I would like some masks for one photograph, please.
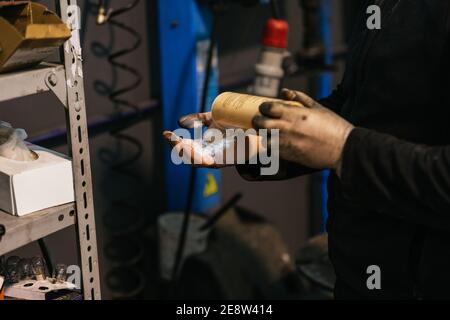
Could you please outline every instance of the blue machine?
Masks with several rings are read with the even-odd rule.
[[[161,85],[164,129],[173,130],[178,128],[178,119],[185,115],[198,112],[200,108],[201,93],[205,75],[205,67],[210,35],[212,15],[208,8],[199,6],[195,0],[158,0],[161,71]],[[169,211],[183,211],[186,206],[191,168],[185,165],[177,166],[172,163],[170,156],[170,147],[166,148],[166,165],[165,169],[167,198]],[[192,211],[197,212],[203,212],[219,204],[221,179],[219,172],[215,170],[199,169],[195,186],[195,192]],[[218,95],[218,75],[217,58],[210,79],[208,91],[208,107],[212,104],[213,99]]]

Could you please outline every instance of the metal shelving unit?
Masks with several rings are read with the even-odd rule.
[[[53,81],[56,79],[63,79],[65,76],[64,66],[60,65],[45,63],[42,64],[33,68],[22,71],[14,72],[0,75],[0,88],[7,88],[7,90],[0,90],[0,102],[2,102],[18,98],[36,94],[50,91],[51,87],[47,84],[48,80],[48,75],[54,75]],[[64,91],[60,93],[64,96]],[[65,87],[62,83],[61,87]]]
[[[5,226],[6,232],[0,241],[0,256],[75,224],[77,231],[78,246],[83,280],[83,292],[85,300],[97,300],[101,299],[95,220],[93,202],[92,183],[84,88],[83,79],[81,50],[79,34],[80,24],[80,12],[76,0],[56,0],[56,5],[63,21],[68,25],[72,32],[72,38],[65,43],[63,50],[63,65],[44,63],[34,68],[22,71],[0,75],[0,102],[51,91],[55,94],[64,106],[66,113],[66,125],[68,134],[69,150],[72,160],[74,179],[75,203],[52,208],[23,217],[15,217],[0,211],[0,224]]]
[[[75,204],[70,204],[48,209],[19,218],[0,211],[0,221],[7,231],[0,242],[0,256],[8,253],[32,242],[44,238],[49,235],[64,229],[75,224]]]

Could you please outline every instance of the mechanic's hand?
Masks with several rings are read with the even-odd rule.
[[[174,149],[174,151],[183,158],[183,163],[199,167],[217,168],[224,167],[217,164],[214,158],[207,152],[202,152],[202,148],[192,139],[184,139],[169,131],[165,131],[163,135],[169,143]],[[212,121],[212,114],[210,113],[193,114],[183,117],[179,120],[179,124],[182,128],[189,129],[193,129],[197,125],[205,126],[211,129],[221,129]]]
[[[213,143],[207,145],[203,145],[197,141],[190,139],[183,139],[172,132],[166,131],[162,134],[171,145],[176,153],[182,156],[183,163],[192,165],[196,167],[215,168],[222,168],[238,164],[238,158],[242,161],[256,155],[261,147],[261,138],[257,136],[248,136],[246,148],[247,152],[243,155],[239,155],[235,144],[227,140],[221,141],[213,141]],[[197,125],[205,126],[209,129],[221,130],[225,139],[225,128],[221,127],[213,121],[211,112],[206,113],[192,114],[184,117],[179,120],[179,125],[183,128],[188,129],[192,129]],[[226,163],[225,159],[228,152],[232,152],[235,155],[233,163]],[[205,132],[204,138],[208,143],[208,131]]]
[[[262,116],[255,117],[253,122],[255,129],[280,129],[280,155],[283,159],[316,169],[335,169],[340,175],[340,170],[343,150],[347,139],[354,127],[349,123],[305,94],[301,92],[284,89],[283,96],[285,100],[296,101],[304,105],[299,107],[286,105],[282,103],[266,103],[262,105],[260,109]]]

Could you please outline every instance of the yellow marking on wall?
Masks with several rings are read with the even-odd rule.
[[[205,187],[203,192],[203,196],[205,197],[209,197],[219,192],[219,189],[218,184],[214,175],[208,172]]]

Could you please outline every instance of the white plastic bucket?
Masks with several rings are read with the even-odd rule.
[[[184,217],[184,213],[167,213],[159,217],[158,222],[159,244],[160,268],[161,277],[165,280],[171,280],[181,232]],[[207,239],[209,234],[209,230],[205,231],[200,231],[201,226],[203,226],[206,220],[199,216],[191,215],[183,256],[180,265],[180,270],[186,258],[190,257],[192,255],[204,252],[207,247]]]

